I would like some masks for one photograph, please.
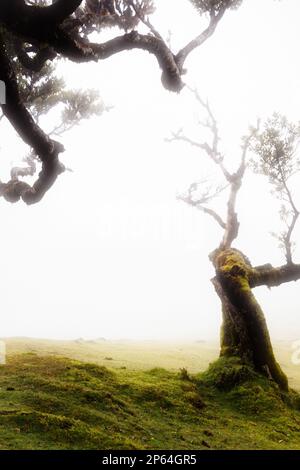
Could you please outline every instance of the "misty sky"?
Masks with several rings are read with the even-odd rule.
[[[221,318],[219,301],[209,280],[214,274],[207,255],[217,247],[222,234],[218,226],[206,216],[176,199],[191,183],[209,175],[219,177],[204,156],[185,144],[164,142],[171,132],[183,127],[187,135],[202,137],[196,125],[200,110],[188,89],[177,95],[166,92],[160,82],[160,72],[154,58],[146,53],[136,51],[116,56],[99,64],[76,65],[65,62],[60,69],[70,87],[97,88],[106,104],[114,106],[111,111],[82,124],[61,139],[67,150],[61,159],[74,171],[62,175],[40,204],[28,208],[23,204],[11,205],[1,199],[1,309],[2,313],[1,336],[29,336],[59,338],[94,337],[156,339],[197,339],[218,337]],[[219,123],[222,145],[232,169],[240,156],[240,139],[250,124],[278,110],[297,122],[300,118],[299,0],[245,0],[239,11],[227,13],[212,38],[188,58],[185,81],[210,102]],[[249,174],[245,179],[239,199],[240,236],[234,245],[245,252],[254,264],[270,263],[283,264],[284,258],[269,232],[279,228],[278,203],[272,196],[267,181]],[[261,288],[254,290],[264,309],[273,339],[300,339],[300,282],[271,289]],[[157,0],[157,13],[152,21],[166,37],[171,29],[173,49],[177,50],[196,34],[203,23],[188,3],[181,0]],[[2,161],[0,179],[6,180],[12,165],[20,161],[27,150],[9,127],[1,126],[0,148]],[[295,188],[295,198],[300,206],[300,190]],[[299,245],[294,259],[300,261]],[[225,207],[225,201],[220,200],[219,208]],[[294,239],[299,238],[299,223]],[[168,16],[170,4],[174,10]]]

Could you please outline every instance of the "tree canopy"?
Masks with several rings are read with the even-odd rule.
[[[31,158],[25,157],[28,164],[27,171],[13,168],[11,180],[0,185],[0,193],[7,201],[16,202],[21,199],[29,205],[41,200],[60,174],[65,171],[65,167],[59,160],[59,155],[65,150],[63,144],[54,137],[75,122],[103,110],[94,91],[87,91],[80,94],[66,90],[63,83],[55,77],[55,68],[59,60],[66,59],[79,64],[104,60],[123,51],[138,49],[149,53],[155,57],[162,71],[161,82],[166,89],[173,92],[180,92],[184,85],[183,76],[186,72],[184,65],[187,57],[195,49],[203,44],[214,32],[218,24],[227,10],[238,7],[241,2],[236,0],[190,0],[195,8],[195,14],[207,16],[207,26],[199,34],[177,52],[173,52],[166,41],[151,22],[151,15],[155,10],[155,3],[151,0],[23,0],[2,0],[0,7],[0,80],[6,85],[6,103],[2,105],[3,116],[7,119],[31,150]],[[46,113],[59,103],[63,103],[62,125],[58,124],[52,135],[46,134],[39,124],[39,116]],[[94,42],[95,34],[104,28],[112,28],[113,37],[105,42]],[[33,175],[36,169],[35,160],[41,161],[41,171],[32,187],[20,178],[29,174]],[[148,30],[146,34],[139,32],[140,25]],[[115,36],[116,27],[121,33]]]

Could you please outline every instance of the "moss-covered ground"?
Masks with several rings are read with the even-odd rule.
[[[110,369],[103,366],[56,356],[42,356],[35,353],[8,355],[7,365],[0,367],[0,449],[247,449],[300,449],[300,399],[297,393],[282,395],[274,385],[234,359],[216,361],[204,374],[190,374],[186,369],[176,372],[158,368],[146,370],[131,370],[123,368]]]

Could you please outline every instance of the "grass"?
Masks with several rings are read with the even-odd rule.
[[[151,369],[112,367],[114,360],[107,362],[108,367],[59,356],[35,352],[19,353],[9,351],[7,364],[0,367],[0,449],[249,449],[300,449],[300,399],[298,394],[282,395],[275,386],[234,359],[217,361],[204,373],[191,373],[186,367],[176,371],[157,367]],[[104,353],[110,358],[111,350]]]
[[[10,338],[6,340],[8,354],[17,354],[27,352],[36,353],[40,355],[62,356],[87,362],[91,362],[117,369],[124,367],[131,370],[142,370],[160,367],[176,372],[182,368],[186,368],[191,373],[195,374],[205,370],[209,364],[218,358],[219,352],[219,345],[217,341],[179,342],[139,341],[107,341],[102,339],[89,341],[78,340],[74,341],[50,340],[26,338]],[[291,356],[293,351],[292,342],[284,341],[276,341],[274,345],[276,357],[288,377],[290,386],[300,391],[300,365],[292,365]]]

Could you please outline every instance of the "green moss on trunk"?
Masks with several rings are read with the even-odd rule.
[[[249,282],[249,275],[252,271],[251,263],[245,255],[238,250],[235,249],[217,250],[210,256],[216,270],[216,276],[213,280],[213,283],[222,303],[223,323],[221,331],[221,356],[238,356],[252,363],[257,370],[275,381],[282,389],[287,390],[288,386],[287,378],[276,361],[273,350],[265,318],[261,308],[252,292]]]

